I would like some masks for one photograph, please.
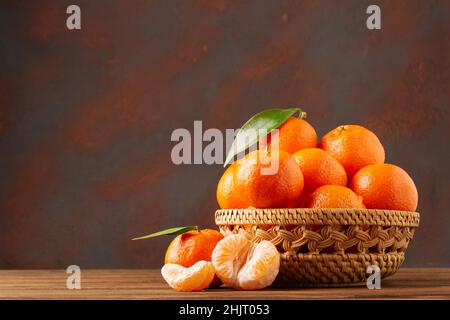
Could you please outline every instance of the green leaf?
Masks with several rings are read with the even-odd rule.
[[[148,235],[135,238],[131,239],[134,240],[140,240],[152,238],[164,235],[177,235],[190,231],[194,230],[198,230],[198,226],[185,226],[181,227],[175,227],[167,229],[154,233]]]
[[[224,167],[231,162],[232,159],[239,153],[244,151],[264,137],[272,130],[277,128],[282,124],[290,117],[299,112],[301,117],[305,117],[306,113],[302,112],[300,108],[288,108],[286,109],[276,108],[274,109],[268,109],[256,114],[247,121],[241,128],[237,134],[235,139],[227,155],[224,165]]]

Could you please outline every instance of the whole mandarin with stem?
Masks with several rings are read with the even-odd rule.
[[[342,125],[327,133],[321,140],[319,146],[323,150],[327,151],[342,164],[346,171],[349,179],[360,169],[370,164],[383,163],[385,159],[385,153],[384,148],[377,136],[371,131],[359,125]]]
[[[306,112],[301,112],[300,118],[294,117],[288,118],[278,129],[277,133],[273,132],[269,133],[265,138],[260,139],[259,144],[259,149],[264,150],[280,150],[292,154],[297,151],[306,148],[314,148],[317,146],[318,138],[314,127],[305,120],[306,116]],[[274,139],[278,139],[278,147],[275,147],[272,142]]]
[[[199,261],[203,260],[206,261],[211,261],[211,254],[217,242],[224,238],[223,236],[219,231],[211,229],[194,230],[183,233],[175,237],[170,244],[165,255],[165,264],[177,264],[186,267],[190,267]]]

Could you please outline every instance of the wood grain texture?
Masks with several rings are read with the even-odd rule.
[[[382,290],[369,290],[364,286],[340,288],[307,288],[289,289],[273,288],[257,291],[237,291],[225,288],[186,293],[176,292],[169,287],[162,278],[159,270],[147,269],[82,270],[81,281],[81,290],[66,290],[66,274],[64,270],[0,270],[0,299],[281,299],[285,300],[294,299],[450,299],[450,268],[434,269],[402,269],[395,275],[382,281]]]

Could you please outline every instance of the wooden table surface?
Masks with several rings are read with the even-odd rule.
[[[450,268],[444,269],[409,269],[403,268],[395,275],[381,281],[381,290],[369,290],[365,286],[341,288],[309,288],[287,289],[268,289],[256,291],[239,291],[223,288],[190,293],[176,292],[168,287],[162,278],[159,270],[142,269],[112,270],[81,270],[81,290],[70,290],[66,288],[67,275],[64,270],[0,270],[0,299],[281,299],[285,300],[290,299],[450,299]]]

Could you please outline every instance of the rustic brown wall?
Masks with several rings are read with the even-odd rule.
[[[215,187],[223,169],[220,165],[174,166],[170,160],[170,134],[177,127],[192,129],[194,120],[202,120],[205,128],[236,128],[258,110],[276,106],[302,106],[320,135],[340,124],[357,123],[369,127],[379,135],[387,150],[387,161],[398,164],[411,173],[419,189],[422,223],[407,256],[407,266],[450,266],[450,208],[449,93],[450,1],[360,1],[233,1],[229,0],[165,1],[124,0],[120,1],[0,1],[0,268],[51,268],[77,264],[83,267],[160,267],[169,238],[139,242],[130,241],[131,237],[174,225],[213,226],[213,213],[216,208]],[[65,8],[74,2],[82,7],[82,30],[69,32],[65,27]],[[374,2],[382,7],[382,31],[368,31],[365,26],[365,8]]]

